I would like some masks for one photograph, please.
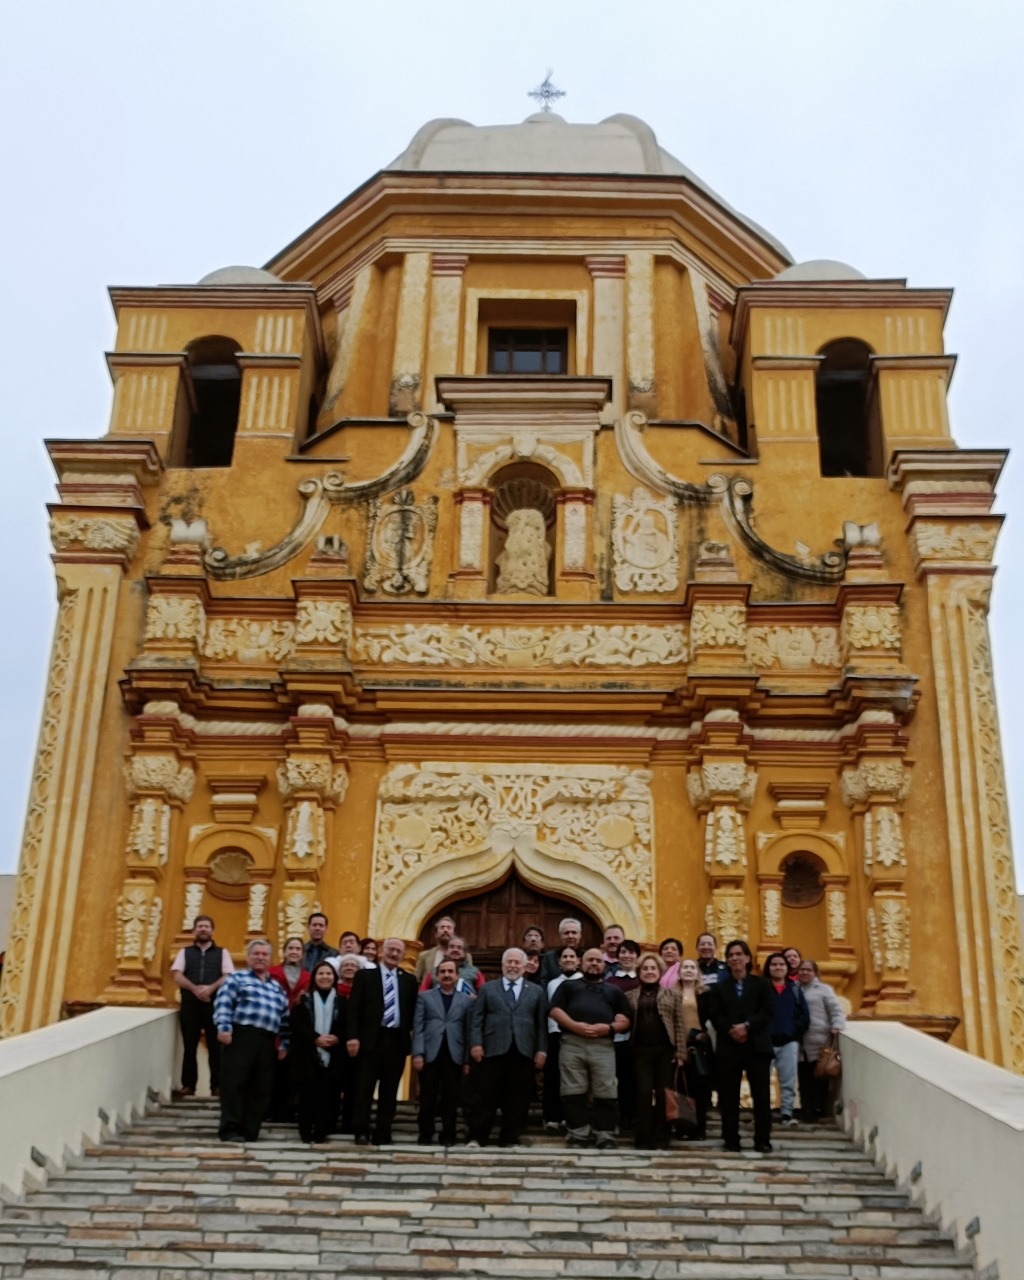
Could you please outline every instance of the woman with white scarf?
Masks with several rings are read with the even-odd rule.
[[[291,1015],[291,1043],[289,1059],[292,1065],[292,1079],[298,1090],[298,1129],[303,1142],[325,1142],[338,1112],[344,1049],[346,1005],[335,989],[337,978],[333,967],[328,961],[320,961],[313,969],[309,988],[294,1006]]]

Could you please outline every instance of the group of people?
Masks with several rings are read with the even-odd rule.
[[[618,1135],[631,1133],[638,1149],[666,1148],[672,1137],[703,1140],[713,1091],[717,1091],[724,1147],[740,1150],[740,1087],[745,1073],[753,1106],[755,1150],[771,1151],[770,1077],[773,1063],[778,1074],[782,1125],[796,1124],[797,1087],[805,1122],[825,1116],[829,1081],[814,1073],[820,1051],[845,1025],[842,1007],[814,965],[793,948],[770,955],[757,975],[748,943],[731,940],[720,960],[714,935],[701,933],[692,959],[675,937],[647,950],[611,924],[598,947],[583,948],[580,920],[561,920],[558,946],[546,949],[540,927],[526,929],[522,945],[503,952],[500,978],[485,980],[448,915],[436,922],[434,944],[421,951],[414,974],[402,967],[407,945],[396,937],[377,943],[346,930],[335,949],[326,943],[327,917],[317,912],[307,921],[308,939],[288,938],[281,965],[272,967],[269,942],[250,942],[245,970],[234,971],[229,954],[213,940],[213,920],[196,918],[193,944],[178,953],[171,970],[182,991],[181,1026],[185,1050],[180,1095],[195,1092],[198,1038],[206,1035],[213,1092],[221,1098],[221,1140],[255,1140],[268,1112],[280,1119],[293,1112],[303,1141],[323,1142],[333,1133],[352,1134],[357,1145],[391,1143],[398,1090],[410,1054],[418,1085],[420,1144],[456,1144],[462,1116],[468,1146],[523,1143],[531,1105],[539,1091],[545,1129],[564,1132],[568,1147],[615,1148]],[[687,1127],[674,1127],[665,1099],[687,1097]]]

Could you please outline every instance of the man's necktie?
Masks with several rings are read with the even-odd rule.
[[[393,1028],[396,1024],[396,997],[394,973],[384,968],[384,1000],[383,1025],[387,1028]]]
[[[514,1008],[517,1002],[515,988],[514,984],[510,983],[506,988],[506,993],[508,1004]]]

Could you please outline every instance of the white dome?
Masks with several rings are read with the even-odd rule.
[[[243,265],[231,265],[212,271],[198,281],[198,285],[261,285],[282,283],[278,277],[261,268]]]
[[[629,114],[615,114],[596,124],[573,124],[554,112],[537,112],[519,124],[476,126],[462,119],[438,118],[421,127],[403,152],[387,168],[393,171],[464,172],[497,174],[534,173],[606,175],[661,175],[682,177],[719,204],[788,259],[789,251],[757,224],[736,211],[681,162],[659,145],[652,129],[643,121]]]
[[[780,282],[826,282],[861,281],[867,279],[862,273],[848,264],[836,260],[818,259],[795,264],[778,273],[773,280]]]

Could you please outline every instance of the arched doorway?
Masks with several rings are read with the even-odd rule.
[[[602,937],[602,927],[589,913],[574,902],[539,891],[528,884],[512,869],[501,882],[482,893],[448,900],[433,913],[421,932],[420,940],[426,946],[432,942],[435,921],[445,914],[455,918],[460,936],[464,938],[476,964],[488,978],[499,975],[501,953],[506,947],[520,943],[524,931],[529,925],[538,924],[544,930],[546,946],[557,946],[559,921],[567,916],[574,916],[582,921],[584,947],[598,945]]]

